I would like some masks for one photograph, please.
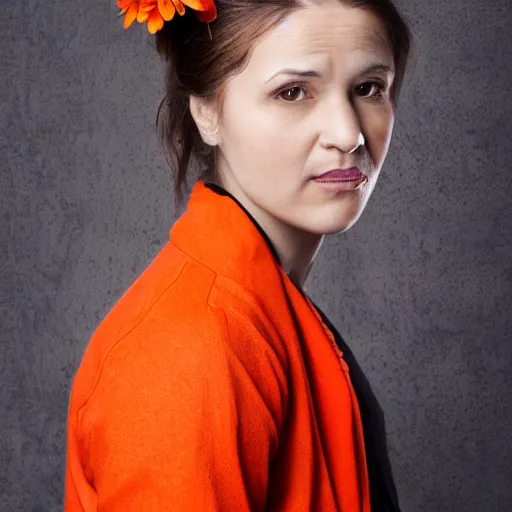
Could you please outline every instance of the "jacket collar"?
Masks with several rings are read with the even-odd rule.
[[[267,234],[255,219],[245,207],[228,191],[222,187],[216,184],[210,182],[206,182],[205,187],[212,190],[217,194],[229,197],[242,209],[257,229],[264,240],[267,244],[272,254],[279,265],[282,265],[278,254],[275,248]]]
[[[278,281],[286,280],[305,298],[304,291],[296,287],[282,269],[279,256],[268,236],[254,218],[236,198],[226,190],[218,185],[200,180],[194,185],[185,212],[175,223],[170,231],[170,239],[181,250],[216,273],[235,280],[245,287],[264,294],[271,292],[268,287],[273,280],[268,279],[270,271]]]

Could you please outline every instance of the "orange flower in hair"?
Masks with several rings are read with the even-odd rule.
[[[124,20],[124,29],[129,28],[136,19],[140,23],[147,22],[148,30],[153,35],[164,26],[164,21],[169,21],[173,18],[176,10],[181,17],[185,12],[185,5],[194,10],[199,20],[208,23],[214,20],[217,14],[216,8],[214,0],[117,0],[117,5],[121,10],[120,15],[125,15]]]

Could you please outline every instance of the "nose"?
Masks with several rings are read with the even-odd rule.
[[[358,113],[348,99],[340,99],[339,97],[330,102],[326,102],[320,123],[322,127],[321,136],[321,145],[327,148],[336,147],[341,151],[351,154],[361,146],[365,144],[365,139],[361,129]]]

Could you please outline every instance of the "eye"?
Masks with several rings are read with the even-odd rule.
[[[297,102],[297,95],[298,97],[301,91],[306,92],[303,84],[289,84],[286,89],[281,90],[277,95],[277,97],[282,99],[287,102]]]
[[[307,84],[299,84],[295,83],[293,84],[289,84],[277,94],[278,98],[290,103],[302,101],[305,99]],[[385,84],[379,81],[368,81],[356,87],[359,96],[371,99],[379,99],[383,97],[386,88]],[[368,94],[373,91],[377,92],[373,94]],[[303,95],[301,98],[301,91]]]
[[[371,98],[375,98],[379,99],[384,95],[385,87],[383,83],[376,81],[368,81],[356,87],[356,90],[361,92],[364,94],[360,94],[360,96]],[[365,92],[369,90],[370,92],[372,89],[373,86],[377,90],[377,94],[375,94],[368,96]]]

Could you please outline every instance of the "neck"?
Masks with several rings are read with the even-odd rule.
[[[318,253],[325,236],[303,231],[292,226],[274,217],[253,203],[240,188],[234,180],[227,180],[223,179],[221,183],[216,183],[236,198],[252,216],[268,237],[277,253],[283,270],[289,277],[296,287],[303,291],[304,284],[311,269],[314,259]]]
[[[283,270],[289,277],[296,287],[302,290],[312,267],[315,258],[324,240],[324,235],[318,235],[301,232],[289,226],[285,226],[281,230],[277,229],[273,229],[270,225],[266,230],[279,256]]]

